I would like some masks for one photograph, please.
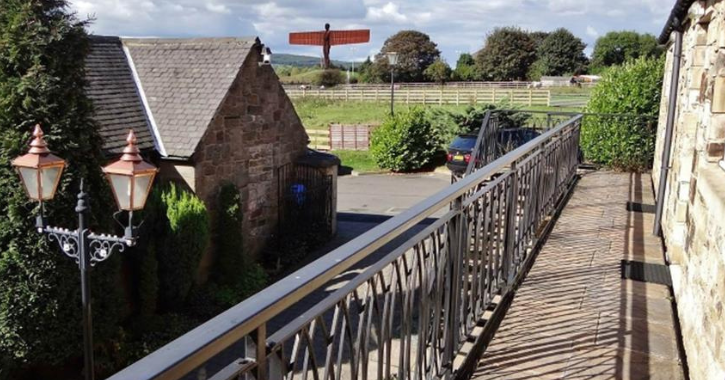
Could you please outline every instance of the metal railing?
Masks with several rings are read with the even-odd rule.
[[[464,343],[476,334],[477,325],[502,296],[511,295],[511,289],[521,278],[541,237],[541,230],[569,190],[576,174],[581,116],[576,116],[544,133],[535,139],[467,175],[459,181],[242,302],[113,376],[112,380],[200,378],[223,379],[251,378],[260,379],[393,379],[451,378],[469,373],[477,358],[466,358]],[[274,322],[295,307],[299,309],[277,329]],[[418,222],[441,213],[445,214],[429,225],[421,226]],[[395,245],[391,251],[379,250],[388,243]],[[218,365],[223,351],[228,360]],[[244,342],[236,351],[227,349]],[[311,295],[321,296],[310,302]]]

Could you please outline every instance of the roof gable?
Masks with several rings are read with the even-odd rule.
[[[168,155],[179,157],[190,157],[193,153],[242,66],[252,48],[260,43],[256,38],[241,39],[233,38],[174,39],[123,39],[123,43],[129,54],[136,72],[152,118]]]
[[[103,148],[106,152],[114,154],[120,153],[126,145],[125,139],[130,128],[135,131],[140,149],[147,150],[154,148],[154,140],[150,130],[146,114],[129,65],[122,47],[121,40],[117,37],[90,36],[91,50],[86,59],[85,66],[87,83],[85,92],[94,104],[94,119],[99,127],[99,132],[105,142]]]

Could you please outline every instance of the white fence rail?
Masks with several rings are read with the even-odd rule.
[[[449,104],[461,105],[472,104],[501,104],[531,106],[551,106],[551,94],[549,90],[529,89],[516,89],[444,87],[437,88],[403,88],[395,90],[395,102],[407,104],[436,104],[440,105]],[[286,88],[286,92],[291,99],[308,98],[319,98],[332,100],[353,101],[390,101],[390,90],[385,88],[299,89]]]

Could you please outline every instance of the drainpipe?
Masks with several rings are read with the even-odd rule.
[[[679,30],[675,30],[675,43],[674,47],[671,80],[669,95],[669,101],[667,118],[666,123],[665,138],[661,162],[661,167],[658,191],[656,202],[656,212],[655,216],[653,234],[657,236],[662,236],[662,232],[661,223],[664,206],[668,174],[670,169],[670,161],[673,133],[676,114],[677,99],[679,83],[680,66],[682,54],[682,45],[683,33]]]

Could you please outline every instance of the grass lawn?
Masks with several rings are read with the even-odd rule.
[[[390,112],[390,104],[382,102],[335,101],[309,98],[294,100],[294,106],[306,129],[321,129],[326,130],[331,123],[357,124],[380,124]],[[535,106],[526,108],[527,110],[546,111],[573,112],[581,111],[580,107],[557,107]],[[417,105],[421,107],[436,109],[442,109],[455,112],[463,112],[469,105]],[[395,110],[403,110],[414,105],[408,106],[402,104],[395,104]]]
[[[330,123],[361,124],[380,124],[390,112],[390,103],[378,102],[334,101],[319,99],[296,99],[294,103],[295,108],[302,121],[306,129],[327,129]],[[444,106],[431,105],[426,106],[432,108],[444,109],[461,112],[465,110],[467,106],[443,105]],[[410,107],[403,104],[395,104],[395,110],[403,110]]]
[[[336,150],[330,152],[340,158],[342,166],[358,172],[370,172],[383,170],[374,161],[369,151],[341,150]]]

